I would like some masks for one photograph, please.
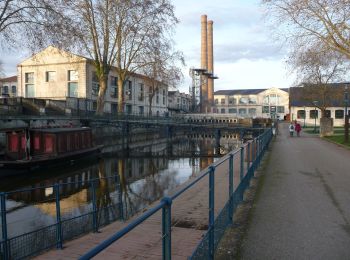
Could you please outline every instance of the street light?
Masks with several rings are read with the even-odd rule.
[[[317,107],[318,101],[313,101],[314,107],[315,105],[314,116],[315,121],[314,128],[314,133],[316,133],[316,121],[317,115],[316,117],[317,113],[317,109],[316,111]]]
[[[345,135],[344,139],[345,143],[348,143],[349,139],[349,124],[348,107],[348,101],[349,103],[348,96],[348,84],[345,84],[344,98],[345,110],[345,123],[344,127],[345,127],[344,135]]]

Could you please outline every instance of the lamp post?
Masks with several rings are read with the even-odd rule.
[[[315,105],[314,116],[315,121],[314,126],[314,133],[316,133],[316,125],[317,111],[317,107],[318,101],[313,101],[314,107]]]
[[[306,112],[306,109],[304,105],[304,121],[303,128],[305,128]]]
[[[348,143],[349,139],[349,123],[348,106],[348,101],[349,103],[348,96],[348,84],[346,84],[345,87],[344,96],[345,112],[345,126],[344,124],[345,129],[344,134],[345,135],[344,138],[345,143]]]

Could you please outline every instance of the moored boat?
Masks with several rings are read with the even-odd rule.
[[[58,165],[71,164],[78,160],[91,156],[96,155],[100,153],[101,146],[94,145],[91,129],[86,127],[80,127],[78,128],[52,128],[30,129],[26,128],[18,129],[13,129],[6,131],[6,145],[3,158],[0,161],[0,177],[11,175],[27,173],[36,169],[53,167]]]

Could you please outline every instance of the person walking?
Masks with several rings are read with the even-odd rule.
[[[289,132],[291,137],[293,137],[294,131],[294,126],[292,122],[291,122],[289,126]]]
[[[298,138],[299,136],[300,138],[301,126],[297,121],[295,124],[295,130],[297,134]]]

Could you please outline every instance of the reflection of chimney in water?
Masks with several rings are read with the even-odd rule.
[[[214,73],[214,69],[213,58],[214,60],[213,51],[213,21],[209,20],[211,21],[208,21],[208,33],[207,37],[208,45],[208,51],[207,49],[208,55],[208,72],[213,74]],[[208,81],[207,94],[208,98],[208,107],[210,111],[210,113],[214,102],[213,98],[214,92],[214,80],[213,78],[209,78]]]
[[[202,15],[201,18],[201,68],[207,70],[208,68],[208,54],[207,33],[207,15]],[[207,102],[208,94],[208,88],[206,80],[206,76],[202,75],[200,80],[201,84],[201,112],[205,112],[205,107]]]

